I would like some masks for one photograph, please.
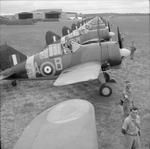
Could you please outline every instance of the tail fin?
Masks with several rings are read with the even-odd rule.
[[[20,52],[10,46],[6,44],[2,45],[0,47],[0,70],[4,70],[13,66],[26,60],[27,58],[27,56]]]
[[[74,22],[71,27],[72,31],[77,29],[77,26]]]
[[[61,36],[60,38],[60,36],[56,34],[51,31],[47,31],[45,37],[47,47],[49,45],[57,42],[60,41]]]
[[[83,25],[78,21],[77,24],[78,29],[79,27]]]
[[[71,33],[71,29],[66,26],[65,25],[62,29],[62,36],[63,36],[67,35]]]

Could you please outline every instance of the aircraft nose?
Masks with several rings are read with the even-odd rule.
[[[126,57],[130,56],[131,52],[129,49],[123,48],[121,50],[120,48],[120,53],[122,57]]]
[[[111,37],[115,36],[115,33],[113,32],[109,32],[109,36]]]

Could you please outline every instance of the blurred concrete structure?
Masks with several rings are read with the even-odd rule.
[[[18,13],[14,15],[14,18],[16,18],[16,20],[30,19],[41,20],[51,20],[49,21],[53,20],[51,21],[56,20],[54,21],[63,20],[69,20],[67,19],[77,18],[78,14],[74,12],[65,12],[61,9],[40,9],[30,12],[24,12]]]
[[[56,20],[63,19],[67,19],[67,18],[62,10],[63,9],[38,9],[40,10],[36,10],[32,12],[33,14],[33,18],[36,19],[43,19]]]

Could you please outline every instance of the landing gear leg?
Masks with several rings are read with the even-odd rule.
[[[110,76],[107,72],[103,72],[105,79],[106,82],[109,82],[110,80]]]
[[[112,79],[110,79],[110,75],[106,72],[104,72],[104,75],[106,82],[112,83],[116,83],[116,80]]]
[[[11,83],[13,87],[17,86],[17,81],[15,80],[14,79]]]

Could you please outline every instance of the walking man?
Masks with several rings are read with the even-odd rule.
[[[123,115],[123,120],[127,117],[129,116],[130,110],[130,101],[128,95],[125,95],[123,100],[122,101]]]
[[[124,135],[124,145],[125,149],[141,149],[140,136],[140,118],[138,114],[138,108],[134,107],[133,106],[130,110],[130,113],[128,117],[127,118],[126,117],[122,126],[122,132]]]

